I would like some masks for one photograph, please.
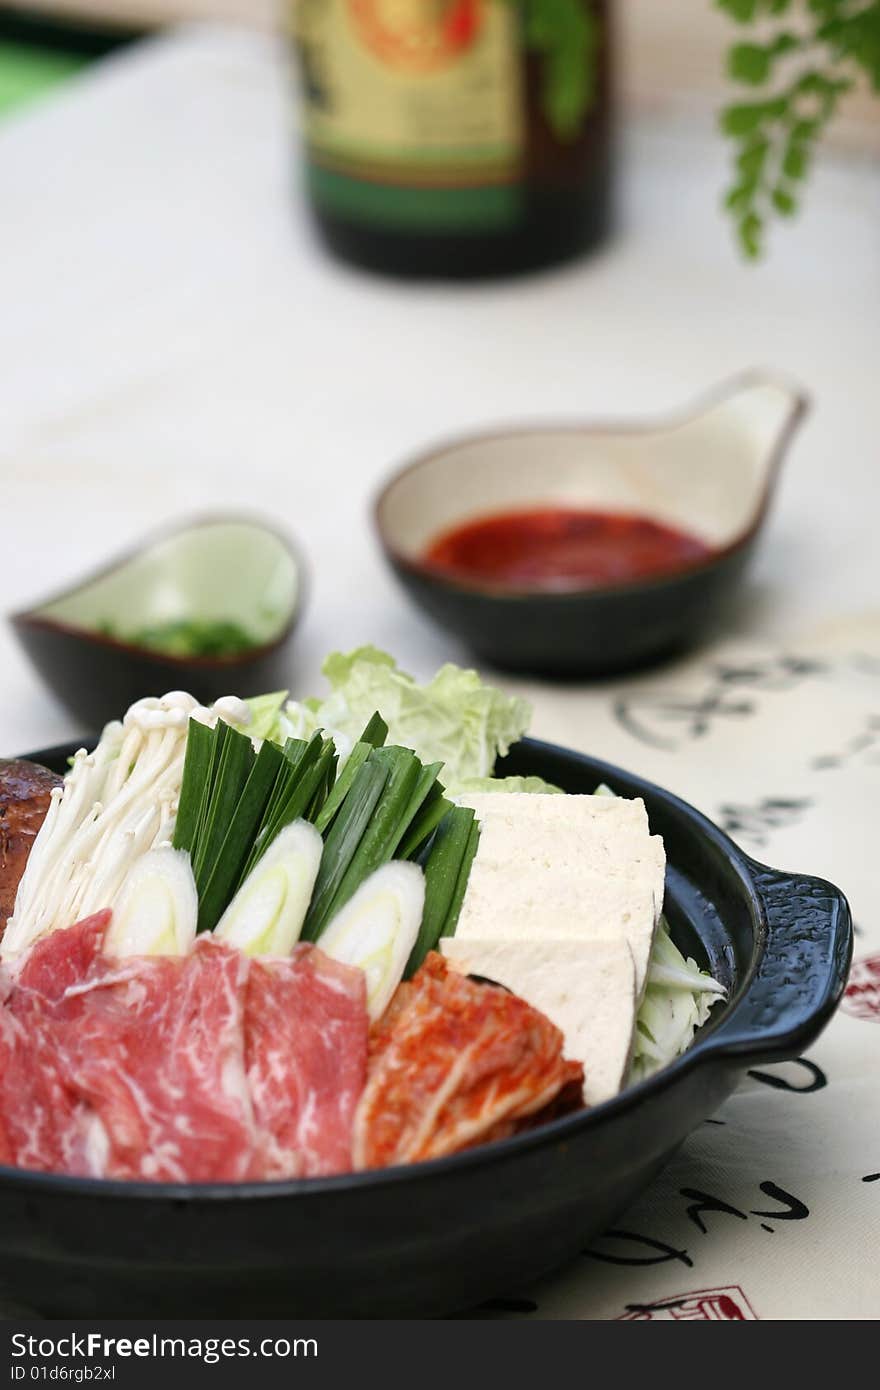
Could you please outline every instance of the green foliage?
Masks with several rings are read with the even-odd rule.
[[[590,0],[505,0],[517,6],[521,13],[526,46],[541,57],[542,67],[541,85],[543,110],[550,128],[561,141],[576,139],[595,100],[599,26]]]
[[[775,214],[787,218],[797,211],[801,187],[808,174],[816,144],[835,115],[841,97],[859,77],[866,77],[874,90],[880,91],[880,0],[746,0],[716,0],[716,5],[741,26],[761,24],[762,40],[733,43],[727,58],[728,76],[741,85],[765,91],[751,100],[729,104],[721,114],[721,131],[735,143],[734,178],[724,200],[736,223],[740,245],[748,257],[756,258],[763,250],[767,221]],[[770,34],[768,22],[786,16],[786,26]],[[794,30],[788,24],[796,13],[800,21]]]
[[[742,43],[734,45],[728,54],[728,68],[730,76],[735,80],[748,85],[761,86],[771,78],[776,58],[799,48],[799,39],[794,35],[784,31],[768,44]]]
[[[595,98],[596,51],[598,40],[598,27],[595,15],[582,0],[525,0],[525,32],[527,45],[543,56],[542,92],[545,114],[554,133],[563,141],[576,137]]]
[[[763,15],[779,15],[790,9],[792,0],[717,0],[718,7],[730,14],[733,19],[742,24],[748,24],[755,21]]]
[[[841,98],[857,81],[866,79],[874,91],[880,92],[880,0],[713,0],[739,28],[758,30],[731,45],[725,61],[730,80],[751,91],[751,99],[729,103],[720,115],[721,130],[734,143],[734,177],[724,201],[735,222],[740,244],[748,258],[757,258],[763,250],[768,221],[775,216],[790,217],[796,212],[817,144],[836,113]],[[542,104],[551,129],[561,140],[575,139],[595,99],[600,26],[592,0],[501,0],[518,8],[528,48],[542,57]]]

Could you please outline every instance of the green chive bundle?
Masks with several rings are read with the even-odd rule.
[[[178,814],[172,845],[190,854],[199,900],[198,931],[212,930],[248,874],[284,828],[295,820],[319,811],[335,778],[336,756],[332,741],[318,734],[309,742],[290,739],[283,749],[266,740],[255,754],[251,740],[221,720],[212,728],[190,721]]]
[[[436,949],[441,937],[454,935],[479,839],[479,828],[473,809],[455,806],[445,814],[420,860],[425,874],[425,905],[420,931],[406,968],[406,978],[410,977],[420,966],[429,952]]]
[[[199,899],[198,931],[211,931],[249,874],[285,827],[300,818],[313,822],[325,841],[320,868],[301,938],[314,942],[372,872],[394,859],[415,859],[425,871],[426,897],[421,931],[406,970],[411,975],[442,937],[454,933],[479,837],[473,810],[451,805],[438,779],[443,764],[423,765],[412,750],[386,745],[387,726],[377,713],[370,721],[338,776],[334,741],[318,731],[310,740],[288,739],[283,749],[266,740],[256,754],[250,739],[221,720],[213,729],[191,720],[173,845],[190,853]]]

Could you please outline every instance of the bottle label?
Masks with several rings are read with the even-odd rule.
[[[361,224],[425,232],[498,231],[516,224],[521,210],[521,175],[525,137],[517,7],[497,0],[298,0],[295,6],[295,34],[302,70],[311,192],[320,207]]]

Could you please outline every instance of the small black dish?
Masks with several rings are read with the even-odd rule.
[[[140,545],[51,598],[9,618],[15,634],[43,681],[86,727],[102,725],[143,695],[184,688],[206,704],[232,691],[247,697],[289,684],[293,636],[305,599],[305,566],[292,541],[264,522],[240,516],[211,516],[190,521],[147,538]],[[233,656],[173,655],[131,640],[128,634],[179,622],[235,622],[254,642]]]
[[[687,1053],[661,1072],[600,1106],[509,1139],[429,1163],[326,1179],[217,1186],[103,1182],[0,1168],[0,1280],[15,1300],[54,1317],[413,1317],[453,1313],[519,1289],[574,1256],[639,1194],[693,1129],[730,1095],[749,1066],[801,1056],[827,1022],[843,993],[852,950],[851,915],[841,891],[820,879],[774,871],[755,863],[694,808],[633,774],[554,746],[527,740],[511,751],[502,772],[539,775],[571,792],[591,792],[603,781],[623,795],[644,797],[653,831],[664,837],[668,858],[666,909],[676,943],[718,977],[729,991]],[[75,744],[28,755],[61,771]]]
[[[642,666],[692,644],[715,621],[749,562],[768,510],[784,454],[808,405],[803,394],[764,373],[752,373],[723,386],[678,420],[651,427],[570,426],[525,428],[473,436],[435,447],[393,475],[376,501],[375,522],[385,556],[411,598],[437,622],[495,668],[554,677],[599,677]],[[562,590],[521,589],[454,578],[430,568],[422,556],[435,537],[466,520],[503,511],[549,505],[574,506],[640,515],[687,531],[712,548],[710,556],[663,577]]]

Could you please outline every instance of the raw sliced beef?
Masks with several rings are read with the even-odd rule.
[[[158,1181],[213,1182],[349,1171],[353,1114],[365,1082],[368,1024],[363,973],[328,960],[317,948],[301,945],[290,959],[257,962],[207,936],[186,957],[119,958],[103,955],[102,944],[111,914],[104,913],[36,942],[15,975],[0,970],[0,1162],[79,1175]]]
[[[59,1113],[55,1126],[57,1142],[66,1154],[65,1171],[110,1177],[176,1181],[239,1180],[256,1174],[256,1141],[243,1061],[243,1023],[247,960],[238,952],[205,939],[188,956],[118,959],[101,954],[101,945],[110,915],[105,913],[40,940],[26,958],[6,1011],[24,1028],[31,1051],[30,1070],[45,1082],[51,1074],[70,1099],[69,1114]],[[46,1166],[59,1166],[50,1150]]]
[[[545,1017],[521,999],[496,986],[479,983],[448,969],[444,959],[432,952],[411,981],[400,986],[371,1039],[368,1081],[354,1120],[354,1167],[370,1168],[443,1156],[508,1133],[556,1102],[577,1103],[584,1072],[580,1064],[562,1059],[562,1033]]]
[[[5,1006],[0,1013],[0,1125],[6,1161],[37,1170],[99,1175],[104,1138],[92,1112],[68,1083],[62,1022],[80,1012],[77,996],[65,997],[86,977],[98,959],[110,912],[102,912],[73,928],[45,939],[29,954],[15,979],[3,968],[2,973]]]
[[[100,972],[79,996],[84,1008],[63,1042],[67,1082],[100,1120],[107,1138],[106,1177],[172,1181],[236,1181],[257,1175],[255,1134],[243,1066],[243,1021],[247,960],[238,952],[205,940],[184,960],[168,957],[109,963],[102,957]]]
[[[90,1171],[86,1153],[90,1126],[88,1112],[67,1085],[59,1060],[52,1027],[28,1010],[20,1017],[4,1008],[0,1014],[0,1147],[3,1162],[41,1171],[61,1171],[83,1173]]]
[[[78,997],[75,989],[90,979],[102,956],[103,940],[111,919],[111,911],[104,910],[69,928],[57,931],[39,940],[25,957],[15,977],[19,993],[23,989],[38,994],[48,1003],[60,1005],[70,991],[69,1005]]]
[[[331,960],[318,949],[301,944],[289,960],[252,961],[247,985],[246,1066],[255,1120],[264,1137],[263,1171],[265,1177],[314,1176],[349,1171],[352,1164],[352,1129],[354,1113],[366,1081],[368,1034],[365,977],[362,971]]]

